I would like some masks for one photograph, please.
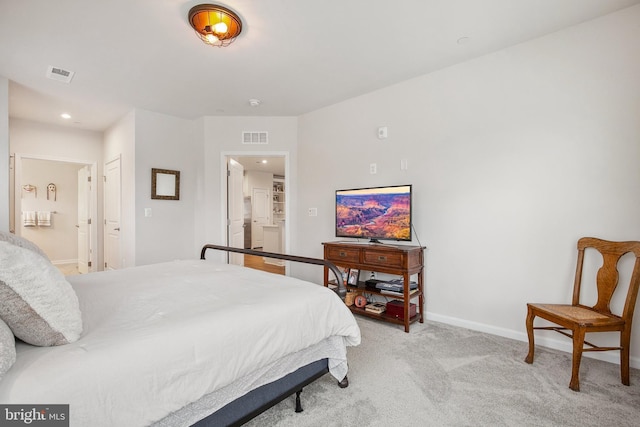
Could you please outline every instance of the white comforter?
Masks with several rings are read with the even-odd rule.
[[[361,334],[352,315],[335,293],[321,286],[291,278],[211,261],[192,260],[173,262],[79,276],[69,278],[78,296],[83,314],[84,330],[81,340],[64,346],[43,348],[17,343],[17,362],[0,382],[0,403],[70,404],[71,426],[130,426],[147,425],[219,388],[290,353],[306,348],[332,335],[343,336],[345,345],[358,345]],[[342,377],[346,372],[346,361],[332,361],[341,368],[331,372]]]

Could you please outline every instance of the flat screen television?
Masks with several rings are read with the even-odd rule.
[[[412,185],[399,185],[397,186],[390,186],[342,190],[336,190],[335,211],[336,237],[366,238],[373,242],[382,240],[411,241],[412,219]]]

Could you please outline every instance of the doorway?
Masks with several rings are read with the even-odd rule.
[[[224,183],[221,205],[225,207],[224,225],[224,233],[228,245],[250,249],[265,250],[262,230],[257,229],[265,225],[270,226],[278,225],[281,229],[282,241],[277,252],[286,253],[289,243],[289,227],[286,220],[289,209],[288,203],[283,203],[276,208],[273,203],[274,191],[273,193],[274,179],[283,184],[279,185],[283,190],[282,200],[288,200],[289,156],[287,152],[243,152],[233,153],[227,152],[222,154],[222,161],[226,167],[222,170]],[[260,269],[270,269],[268,265],[264,266],[263,259],[250,259],[247,255],[244,260],[245,265]],[[238,239],[237,234],[237,227],[233,227],[238,216],[242,218],[244,234],[244,239]],[[237,181],[237,173],[232,172],[238,167],[229,165],[238,165],[242,170],[241,185]],[[274,208],[278,211],[278,215],[274,215]]]
[[[13,210],[11,229],[18,235],[32,241],[43,249],[53,263],[70,274],[97,271],[97,191],[95,187],[97,171],[96,162],[43,156],[14,154],[14,173],[12,190]]]

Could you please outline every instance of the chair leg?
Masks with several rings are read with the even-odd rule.
[[[576,392],[580,392],[579,381],[579,371],[581,360],[584,344],[585,333],[585,329],[579,327],[573,331],[573,346],[572,369],[572,373],[569,388]]]
[[[526,319],[526,326],[528,338],[529,348],[528,353],[525,359],[525,363],[532,364],[534,359],[534,350],[535,346],[534,341],[534,334],[533,325],[535,316],[532,312],[531,308],[528,308],[528,311]]]
[[[621,365],[621,380],[622,384],[629,386],[630,385],[629,370],[630,333],[630,329],[621,332],[621,341],[620,345],[621,347],[620,351]]]

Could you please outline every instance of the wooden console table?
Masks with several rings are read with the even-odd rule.
[[[354,305],[348,307],[353,313],[397,324],[404,325],[405,332],[410,332],[410,324],[418,320],[420,323],[424,323],[424,248],[419,246],[411,246],[384,244],[364,244],[344,242],[324,242],[324,259],[330,261],[339,267],[384,273],[394,275],[402,276],[404,284],[403,294],[393,295],[366,288],[363,281],[353,285],[347,285],[347,291],[361,291],[368,294],[379,295],[403,301],[404,320],[384,313],[380,314],[371,313]],[[413,274],[417,275],[417,290],[410,291],[410,279]],[[410,313],[410,301],[417,298],[418,302],[416,312],[412,317]],[[334,282],[329,280],[329,271],[325,266],[324,273],[324,282],[325,287]]]

